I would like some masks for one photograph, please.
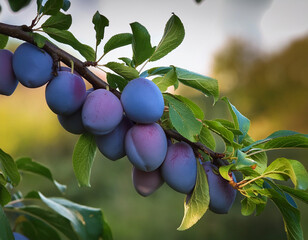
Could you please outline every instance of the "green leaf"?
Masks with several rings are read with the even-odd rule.
[[[166,24],[163,36],[150,59],[150,61],[155,61],[160,59],[165,56],[180,45],[184,39],[185,33],[184,27],[180,19],[174,14],[173,14]]]
[[[17,12],[21,9],[27,6],[31,1],[32,0],[8,0],[10,7],[12,11]]]
[[[219,168],[219,172],[222,177],[228,181],[231,181],[232,180],[229,174],[229,173],[232,167],[233,169],[234,165],[235,164],[231,164],[227,165],[221,166]]]
[[[291,160],[284,158],[278,158],[270,164],[264,172],[263,175],[265,175],[268,177],[279,180],[283,180],[285,181],[289,179],[290,178],[294,185],[296,189],[304,190],[308,190],[308,174],[303,165],[299,162],[295,160]]]
[[[230,144],[233,144],[234,135],[231,131],[226,128],[219,122],[212,120],[204,120],[204,123],[208,126],[210,130],[214,132],[220,136]]]
[[[174,127],[181,135],[194,142],[196,141],[196,136],[199,135],[202,127],[202,123],[195,119],[193,112],[186,106],[186,105],[170,94],[164,94],[164,99],[168,101],[169,109],[169,115],[171,122]]]
[[[294,189],[283,185],[279,185],[279,189],[280,188],[284,191],[290,194],[300,200],[308,204],[308,192],[303,190]]]
[[[256,204],[250,200],[250,199],[246,197],[247,198],[244,198],[241,202],[241,207],[242,205],[241,211],[242,215],[247,216],[248,216],[254,213],[254,212],[256,208]]]
[[[108,63],[103,66],[105,66],[121,76],[128,80],[131,80],[139,77],[139,74],[137,70],[133,68],[120,63],[114,62],[108,62]]]
[[[63,3],[62,8],[65,12],[66,11],[70,8],[71,4],[72,3],[68,0],[64,0]]]
[[[125,66],[128,66],[133,67],[133,63],[132,59],[125,57],[120,57],[122,58],[117,58],[122,61],[127,65]]]
[[[4,49],[6,47],[9,37],[6,35],[0,34],[0,49]]]
[[[66,190],[66,186],[61,184],[54,180],[54,179],[49,169],[41,164],[32,160],[33,159],[29,158],[24,157],[17,160],[16,163],[18,169],[25,172],[37,174],[46,178],[52,182],[53,182],[55,186],[59,189],[60,192],[64,193]]]
[[[111,73],[107,73],[106,75],[107,81],[110,86],[110,87],[115,89],[119,88],[120,91],[123,91],[124,88],[127,84],[128,82],[129,81],[124,78],[118,75],[113,74]]]
[[[208,183],[206,175],[202,165],[198,160],[197,162],[197,178],[195,187],[191,196],[187,195],[184,201],[184,215],[181,223],[177,230],[185,230],[191,227],[204,215],[208,208],[210,200]]]
[[[173,95],[182,102],[186,104],[186,106],[190,108],[196,118],[200,120],[203,120],[204,116],[204,114],[201,108],[195,103],[191,100],[180,95]]]
[[[99,13],[97,10],[92,19],[92,23],[94,24],[94,28],[96,32],[96,46],[98,46],[101,42],[101,41],[104,37],[105,27],[108,27],[109,25],[109,20],[104,16]]]
[[[161,92],[165,92],[169,86],[171,86],[175,85],[178,81],[176,73],[175,68],[172,69],[162,77],[158,77],[153,79],[153,82],[158,86],[161,91]],[[180,100],[182,99],[177,98]],[[187,103],[186,105],[188,105]]]
[[[51,200],[58,204],[65,207],[73,212],[77,212],[81,215],[83,224],[84,225],[87,237],[87,240],[98,240],[101,235],[103,230],[102,221],[102,214],[101,209],[88,207],[89,206],[84,206],[70,201],[62,198],[50,198],[50,201]]]
[[[65,30],[61,30],[54,28],[43,28],[44,32],[45,32],[51,37],[57,41],[69,45],[79,52],[87,61],[95,61],[95,53],[93,49],[89,46],[81,43],[77,40],[71,32]]]
[[[33,37],[34,41],[39,48],[43,48],[47,40],[48,42],[49,40],[47,38],[37,33],[31,33],[31,34]]]
[[[248,158],[246,154],[239,150],[237,150],[236,155],[238,159],[237,160],[235,164],[236,169],[240,169],[244,167],[249,167],[254,165],[258,163],[257,162],[250,158]]]
[[[6,185],[7,182],[5,176],[4,177],[3,173],[0,172],[0,184],[5,185]]]
[[[60,12],[58,12],[58,13],[48,18],[41,26],[44,28],[49,28],[47,27],[54,28],[61,30],[65,30],[69,29],[72,23],[72,18],[70,14],[66,15]]]
[[[156,67],[152,68],[142,73],[147,76],[144,77],[150,76],[157,75],[163,75],[169,72],[173,67]]]
[[[215,150],[216,144],[215,140],[211,132],[208,128],[209,127],[203,126],[202,125],[201,131],[198,137],[199,141],[209,148],[213,150]]]
[[[84,133],[86,134],[81,135],[78,141],[75,146],[73,154],[73,168],[77,179],[80,186],[90,186],[90,180],[91,170],[94,159],[96,152],[96,145],[95,141],[94,136],[88,133]]]
[[[4,212],[2,207],[0,205],[0,223],[1,221],[0,228],[0,240],[14,240],[14,237],[11,229],[10,224]]]
[[[221,99],[226,102],[230,111],[234,122],[235,128],[241,131],[242,133],[243,134],[238,137],[238,143],[242,143],[243,140],[247,134],[250,127],[250,120],[244,116],[237,110],[235,106],[231,104],[228,98],[224,97]]]
[[[212,78],[208,77],[180,68],[176,68],[178,79],[183,84],[198,90],[205,94],[207,96],[213,96],[215,102],[218,100],[219,96],[219,91],[218,84],[217,80]]]
[[[13,185],[14,186],[18,185],[20,181],[20,176],[15,162],[11,156],[3,151],[4,150],[0,149],[0,170],[1,168],[5,176],[9,178],[9,181],[11,181]]]
[[[113,36],[108,40],[104,46],[104,54],[105,54],[117,48],[128,45],[132,43],[132,34],[128,33],[121,33]]]
[[[219,122],[225,127],[232,132],[235,136],[238,135],[243,135],[243,134],[240,130],[236,129],[235,130],[234,123],[231,122],[225,119],[216,119],[214,120]]]
[[[113,238],[112,234],[111,229],[108,224],[105,220],[103,214],[102,216],[102,223],[103,229],[102,236],[103,240],[113,240]]]
[[[7,189],[4,185],[0,184],[0,205],[4,206],[9,202],[11,201],[11,196]]]
[[[132,31],[133,34],[132,39],[133,59],[135,66],[137,66],[141,64],[150,57],[153,53],[155,49],[156,48],[151,47],[150,36],[147,30],[144,26],[137,22],[135,22],[130,24]]]
[[[63,5],[63,0],[48,0],[42,8],[42,13],[45,15],[55,15],[59,12]]]

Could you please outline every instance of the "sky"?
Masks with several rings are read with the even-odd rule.
[[[181,19],[184,25],[186,34],[183,42],[178,48],[161,60],[147,67],[173,65],[206,75],[211,75],[213,55],[232,37],[241,38],[247,40],[260,50],[268,52],[277,51],[287,45],[294,39],[308,34],[308,0],[205,0],[200,4],[196,4],[194,0],[86,0],[73,0],[69,12],[73,18],[73,24],[70,30],[80,41],[94,47],[95,43],[95,33],[91,23],[92,17],[97,10],[109,19],[111,25],[106,29],[104,43],[113,35],[124,32],[131,32],[129,24],[136,21],[145,26],[151,35],[152,45],[157,45],[162,37],[165,25],[173,12]],[[13,24],[29,24],[35,13],[34,3],[19,13],[14,14],[8,9],[6,1],[0,0],[2,11],[0,15],[0,21]],[[116,60],[120,57],[132,57],[131,47],[125,47],[107,54],[102,63]],[[62,46],[67,50],[72,51],[69,47]]]

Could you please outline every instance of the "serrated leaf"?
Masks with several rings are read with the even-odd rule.
[[[156,67],[152,68],[142,73],[147,76],[159,75],[163,75],[169,72],[172,68],[173,67]]]
[[[0,184],[5,185],[6,185],[7,182],[5,176],[4,177],[3,173],[0,172]]]
[[[222,177],[228,181],[231,181],[232,180],[229,174],[229,173],[232,167],[233,169],[234,165],[235,164],[231,164],[227,165],[221,166],[219,168],[219,172]]]
[[[256,204],[250,200],[250,199],[246,197],[247,198],[244,198],[241,202],[241,212],[243,216],[248,216],[254,213],[254,212],[256,208]]]
[[[256,164],[257,164],[257,162],[250,158],[248,158],[246,154],[239,150],[238,149],[236,153],[237,159],[235,165],[236,169],[240,169],[244,167],[247,167],[252,166]]]
[[[96,32],[96,46],[98,46],[101,42],[101,41],[104,37],[105,27],[109,26],[109,20],[104,16],[99,13],[97,10],[92,19],[92,23],[94,24],[94,28]]]
[[[165,56],[180,45],[184,39],[185,33],[184,27],[180,19],[174,14],[173,14],[166,24],[163,36],[150,59],[150,61],[155,61],[160,59]]]
[[[132,59],[125,57],[120,57],[122,58],[117,58],[122,61],[126,64],[126,66],[134,67],[133,66],[133,64]]]
[[[184,201],[184,215],[181,223],[177,230],[186,230],[191,227],[196,223],[198,222],[200,218],[204,215],[208,208],[210,200],[209,193],[209,188],[206,174],[201,163],[197,160],[197,178],[195,187],[191,196],[187,195]]]
[[[221,99],[226,102],[228,106],[230,112],[232,116],[234,122],[235,128],[241,131],[242,133],[242,135],[238,136],[238,143],[242,143],[243,140],[247,134],[250,127],[250,120],[243,115],[237,110],[235,106],[231,104],[228,98],[224,97]]]
[[[219,122],[212,120],[204,120],[204,123],[208,126],[210,130],[214,132],[220,136],[230,144],[234,144],[233,143],[234,136],[232,132],[226,128]]]
[[[75,146],[73,154],[73,166],[74,172],[80,186],[90,186],[90,180],[91,170],[94,159],[96,152],[96,145],[95,140],[93,135],[88,133],[84,133],[86,134],[81,135],[78,141]]]
[[[123,91],[124,88],[127,84],[128,82],[129,81],[124,78],[118,75],[113,74],[111,73],[107,73],[106,76],[107,81],[110,86],[115,89],[119,88],[120,91]]]
[[[144,26],[137,22],[135,22],[130,24],[132,31],[132,43],[133,55],[133,59],[135,66],[137,66],[141,64],[150,57],[153,53],[155,49],[151,46],[150,35],[147,30]]]
[[[59,12],[63,5],[63,0],[48,0],[44,5],[42,8],[42,13],[45,15],[55,15]]]
[[[61,30],[54,28],[43,28],[44,32],[45,32],[51,37],[57,41],[69,45],[79,52],[87,61],[95,61],[95,52],[90,46],[80,43],[74,36],[71,32],[65,30]]]
[[[205,145],[206,146],[213,150],[215,150],[216,144],[215,140],[211,132],[208,128],[209,127],[203,126],[202,125],[201,131],[198,137],[199,141]]]
[[[6,35],[0,34],[0,49],[4,49],[6,47],[9,37]]]
[[[21,9],[27,6],[32,1],[30,0],[8,0],[10,7],[12,11],[17,12]]]
[[[303,190],[294,189],[283,185],[279,185],[279,189],[280,188],[284,191],[290,194],[300,200],[308,204],[308,192]]]
[[[19,184],[20,180],[20,175],[19,173],[15,162],[11,156],[3,151],[4,150],[0,149],[0,168],[6,177],[8,177],[11,182],[12,182],[13,186],[17,186]]]
[[[132,34],[128,33],[121,33],[113,36],[108,40],[104,46],[104,54],[105,54],[117,48],[122,47],[128,45],[132,43]]]
[[[169,86],[171,86],[175,85],[178,81],[175,69],[174,68],[172,69],[162,77],[158,77],[153,79],[152,81],[158,86],[161,91],[161,92],[165,92]],[[182,99],[177,98],[180,100]],[[188,105],[187,103],[186,105]]]
[[[235,130],[234,123],[229,121],[225,119],[216,119],[214,120],[219,122],[228,129],[236,136],[237,135],[243,135],[243,134],[240,130],[236,129]]]
[[[174,127],[181,135],[194,142],[196,141],[196,137],[200,132],[202,127],[202,123],[197,120],[194,116],[193,112],[183,103],[171,95],[169,94],[163,94],[164,98],[168,101],[169,111],[169,115],[171,122]]]
[[[102,236],[103,240],[113,240],[113,236],[111,230],[111,229],[108,224],[105,220],[103,214],[102,216],[102,221],[103,229]]]
[[[10,224],[4,212],[2,207],[0,205],[0,223],[1,221],[0,228],[0,239],[3,240],[14,240],[14,237],[11,229]]]
[[[108,63],[104,65],[106,67],[110,69],[121,76],[128,80],[131,80],[139,77],[139,74],[137,70],[133,68],[120,63],[114,62],[108,62]]]
[[[60,192],[64,193],[66,190],[66,186],[61,184],[54,180],[54,179],[49,169],[41,164],[32,160],[33,159],[29,158],[24,157],[17,160],[16,163],[18,169],[25,172],[37,174],[46,178],[52,182],[53,182],[55,186],[59,189]]]
[[[41,26],[44,28],[49,28],[47,27],[54,28],[61,30],[65,30],[69,29],[72,23],[72,18],[70,14],[67,15],[60,12],[58,12],[58,13],[48,18]]]
[[[278,158],[270,164],[264,172],[263,175],[265,175],[268,177],[279,180],[283,180],[285,181],[289,179],[290,178],[294,185],[296,189],[304,190],[308,190],[308,174],[303,165],[299,162],[295,160],[291,160],[284,158]]]
[[[191,100],[183,96],[179,95],[174,95],[175,97],[187,105],[191,110],[194,114],[197,119],[202,120],[203,120],[204,116],[204,114],[201,108],[195,103]]]
[[[218,99],[219,97],[219,91],[218,84],[217,80],[212,78],[208,77],[180,68],[176,68],[177,76],[178,76],[178,80],[185,85],[186,85],[200,91],[207,96],[213,96],[215,103]]]
[[[4,185],[0,184],[0,205],[4,206],[9,202],[11,201],[11,196],[7,189]]]

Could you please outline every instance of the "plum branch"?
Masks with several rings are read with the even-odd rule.
[[[88,66],[95,66],[94,62],[83,62],[78,59],[67,52],[58,47],[54,44],[48,41],[46,41],[43,48],[47,53],[51,55],[54,61],[60,61],[70,67],[73,61],[74,69],[96,89],[101,88],[108,89],[120,99],[121,93],[115,89],[113,89],[105,82],[91,71],[88,68]],[[212,158],[214,163],[218,165],[225,165],[229,163],[221,159],[226,155],[223,153],[219,153],[212,150],[200,142],[192,142],[177,132],[173,130],[167,129],[169,130],[164,129],[167,136],[174,139],[188,143],[194,150],[196,154],[201,150]],[[37,45],[34,40],[34,38],[31,34],[32,29],[25,25],[19,26],[2,23],[0,21],[0,34],[2,34],[25,41],[30,43],[34,45]]]

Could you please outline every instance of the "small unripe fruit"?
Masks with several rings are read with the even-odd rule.
[[[52,71],[53,61],[50,55],[45,52],[44,50],[37,47],[31,44],[27,43],[22,43],[16,50],[13,57],[13,66],[14,72],[16,76],[20,83],[27,87],[32,88],[40,87],[47,83],[52,77]]]
[[[162,128],[156,123],[151,124],[143,125],[136,125],[131,128],[127,133],[125,139],[125,148],[128,158],[133,165],[140,170],[148,172],[153,171],[159,167],[162,163],[166,155],[167,149],[167,141],[166,136]]]
[[[139,194],[145,197],[150,195],[158,189],[164,182],[161,175],[160,170],[159,168],[153,171],[149,172],[145,172],[133,167],[132,171],[132,175],[133,183],[134,187]]]
[[[121,97],[121,101],[125,112],[129,119],[138,123],[151,123],[155,122],[160,119],[163,113],[164,109],[164,100],[162,94],[157,86],[151,81],[147,79],[143,78],[138,78],[129,82],[125,87],[122,93]]]
[[[16,78],[13,70],[12,63],[13,53],[10,51],[5,49],[1,49],[3,50],[0,50],[0,94],[6,95],[9,96],[14,92],[18,84],[18,80]]]
[[[120,100],[111,92],[104,89],[97,89],[88,95],[83,106],[82,111],[82,118],[83,124],[87,130],[93,134],[98,135],[103,135],[113,131],[116,127],[121,121],[123,116],[123,109]]]

